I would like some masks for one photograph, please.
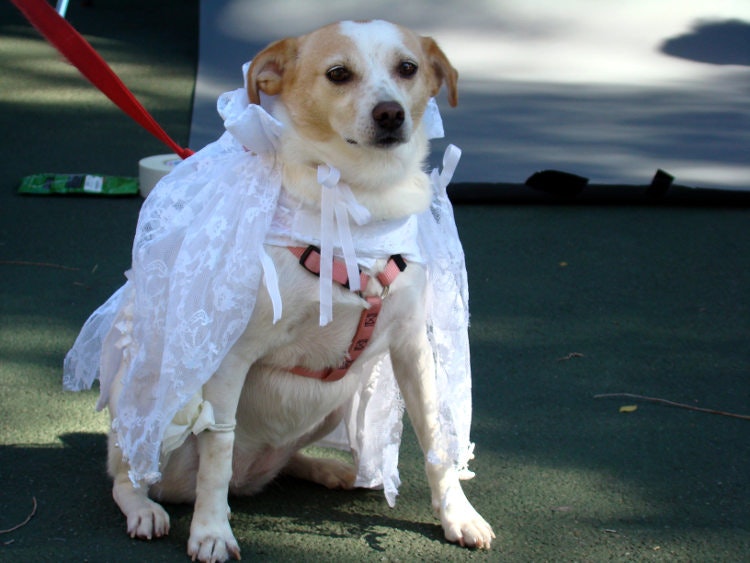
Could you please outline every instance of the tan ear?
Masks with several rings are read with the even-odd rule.
[[[284,78],[296,56],[297,48],[297,41],[293,38],[288,38],[273,43],[257,54],[251,63],[247,77],[248,98],[252,104],[260,104],[260,92],[270,95],[276,95],[281,92]]]
[[[447,57],[432,38],[428,37],[421,37],[422,47],[431,65],[436,77],[436,85],[431,95],[436,96],[444,82],[447,88],[449,104],[454,108],[458,103],[458,91],[457,86],[458,76],[458,72],[450,63]]]

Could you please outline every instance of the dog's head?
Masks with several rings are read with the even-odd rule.
[[[407,29],[382,21],[365,22],[343,22],[327,26],[302,37],[285,39],[272,44],[254,58],[248,72],[248,95],[252,103],[260,103],[260,92],[280,98],[290,121],[299,134],[314,142],[339,142],[363,148],[391,149],[408,142],[419,123],[429,98],[437,94],[444,82],[447,86],[449,104],[457,105],[457,73],[433,39],[419,36]]]
[[[284,165],[284,185],[299,197],[313,202],[319,199],[319,188],[312,169],[316,164],[325,163],[340,169],[343,179],[354,191],[358,199],[377,218],[396,217],[422,211],[429,205],[431,191],[423,166],[428,146],[422,120],[429,99],[437,95],[443,84],[447,86],[449,104],[457,105],[457,72],[433,39],[420,36],[405,28],[382,21],[342,22],[321,28],[307,35],[275,42],[255,56],[249,68],[247,79],[249,101],[259,105],[261,93],[276,97],[272,113],[286,125],[279,154]]]

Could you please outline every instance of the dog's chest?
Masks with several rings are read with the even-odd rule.
[[[318,325],[318,301],[303,292],[307,297],[287,298],[284,303],[295,307],[295,311],[258,337],[267,340],[268,350],[251,368],[244,386],[238,414],[238,424],[248,429],[256,445],[273,449],[289,447],[313,432],[324,419],[351,397],[360,385],[360,373],[354,370],[339,380],[330,382],[291,373],[290,368],[301,367],[315,370],[340,365],[345,358],[363,308],[361,299],[347,296],[343,303],[336,301],[334,305],[334,321],[323,328]],[[381,337],[368,346],[368,354],[385,350]],[[255,330],[245,336],[251,339]]]
[[[320,326],[320,302],[317,295],[318,281],[315,277],[312,284],[294,295],[283,296],[288,318],[279,323],[278,337],[260,363],[278,368],[302,367],[312,370],[339,367],[345,360],[360,323],[360,319],[367,306],[367,302],[359,295],[342,288],[333,287],[333,320],[325,326]],[[381,331],[376,326],[376,331],[367,347],[369,353],[381,352],[383,347],[380,336]]]
[[[281,319],[274,323],[271,318],[272,307],[267,292],[261,290],[256,303],[256,309],[249,325],[239,344],[262,350],[258,363],[270,367],[283,369],[300,366],[313,370],[338,367],[345,360],[363,312],[368,306],[363,296],[347,289],[334,282],[332,291],[333,311],[333,320],[324,326],[320,326],[320,279],[301,266],[296,258],[285,249],[273,248],[271,252],[279,275],[279,286],[283,307]],[[372,278],[362,295],[380,294],[384,288]],[[381,331],[377,329],[368,347],[381,352],[382,345],[378,345],[378,336]]]
[[[388,351],[390,339],[402,316],[411,317],[412,299],[411,284],[407,283],[412,275],[404,273],[385,299],[371,339],[359,359],[344,377],[337,381],[324,381],[290,373],[290,369],[298,366],[313,370],[338,367],[346,357],[367,302],[357,294],[340,287],[333,289],[333,321],[325,326],[319,326],[319,279],[305,270],[295,260],[274,250],[272,254],[278,270],[283,307],[282,317],[276,324],[272,323],[272,309],[268,295],[259,294],[251,323],[236,346],[252,348],[259,347],[264,351],[248,373],[238,415],[238,424],[252,428],[252,439],[259,445],[277,448],[295,442],[312,431],[332,412],[352,396],[361,384],[362,371],[358,364]],[[382,287],[375,281],[367,287],[367,294],[382,291]],[[421,271],[416,265],[415,273]]]

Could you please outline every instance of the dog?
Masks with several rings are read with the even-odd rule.
[[[151,539],[169,534],[169,515],[157,501],[194,504],[187,554],[194,560],[215,562],[240,557],[240,550],[229,523],[228,495],[251,495],[281,473],[333,488],[352,489],[357,471],[343,461],[311,458],[299,450],[323,438],[340,423],[343,405],[362,383],[356,369],[334,380],[294,374],[291,366],[309,374],[337,367],[349,359],[351,341],[374,298],[385,293],[374,330],[355,364],[387,353],[424,454],[441,450],[435,384],[430,375],[434,360],[425,326],[425,267],[412,262],[390,283],[376,277],[388,264],[388,255],[377,261],[357,293],[335,284],[332,291],[332,323],[319,325],[319,279],[300,265],[300,258],[284,247],[265,247],[276,271],[285,314],[275,323],[273,298],[261,288],[247,326],[202,389],[203,399],[213,407],[211,428],[188,437],[161,465],[161,480],[146,487],[133,484],[115,431],[109,435],[108,469],[114,481],[113,498],[127,519],[127,531],[132,537]],[[283,126],[275,157],[281,162],[283,188],[303,207],[321,209],[321,187],[315,168],[322,162],[336,168],[358,202],[375,221],[398,220],[427,210],[432,196],[429,178],[423,170],[429,144],[421,123],[429,101],[445,86],[449,104],[457,105],[457,73],[435,41],[389,22],[338,22],[302,36],[274,42],[255,56],[247,72],[247,97],[252,104],[261,104],[261,95],[275,98],[272,114]],[[475,548],[489,548],[495,533],[464,496],[456,469],[450,464],[427,461],[426,470],[434,508],[448,541]],[[116,421],[123,377],[120,371],[109,389],[108,409]]]

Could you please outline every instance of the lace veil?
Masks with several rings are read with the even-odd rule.
[[[275,152],[282,125],[261,106],[249,104],[244,88],[221,95],[217,107],[227,130],[220,138],[181,163],[155,187],[142,206],[133,246],[132,263],[125,284],[89,317],[65,359],[63,385],[68,390],[84,390],[100,379],[99,410],[108,405],[113,379],[122,370],[122,391],[112,414],[118,443],[131,467],[130,476],[134,484],[158,482],[160,456],[179,446],[189,433],[213,428],[211,404],[202,400],[201,389],[248,324],[261,283],[265,284],[274,304],[275,318],[284,315],[274,266],[263,247],[284,238],[319,244],[351,263],[400,252],[426,265],[428,276],[428,333],[433,349],[440,402],[440,421],[447,452],[426,452],[429,463],[453,463],[464,479],[473,476],[467,466],[473,455],[469,434],[471,419],[471,381],[468,338],[468,289],[463,254],[446,189],[461,153],[454,145],[447,148],[442,171],[432,170],[433,201],[429,210],[418,216],[374,226],[332,168],[323,166],[318,170],[322,191],[330,190],[331,217],[321,219],[317,233],[298,232],[298,220],[281,185],[281,175]],[[343,422],[322,444],[352,451],[357,467],[357,487],[383,488],[389,505],[394,505],[399,483],[397,466],[402,427],[403,403],[387,356],[354,367],[368,374],[347,408]],[[436,101],[431,100],[422,123],[431,139],[444,136]],[[321,324],[327,322],[325,307],[325,278],[321,277]],[[383,247],[371,245],[373,230],[392,242]],[[338,228],[325,229],[326,220]]]

